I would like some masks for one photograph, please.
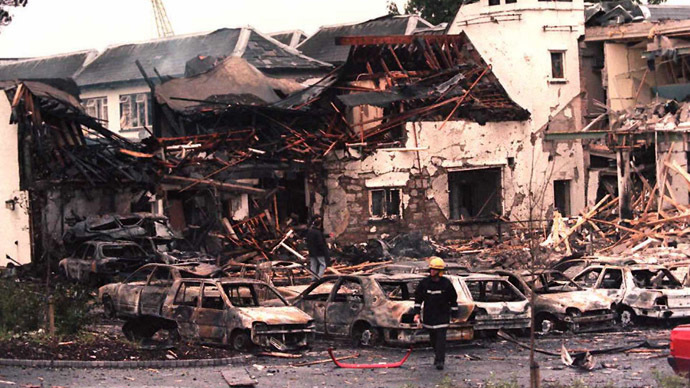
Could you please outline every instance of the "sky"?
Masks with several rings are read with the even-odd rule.
[[[150,0],[30,0],[25,8],[9,8],[15,18],[10,25],[0,29],[0,58],[13,58],[43,56],[91,49],[102,50],[112,44],[144,41],[157,38],[156,25]],[[387,0],[163,0],[170,21],[176,35],[211,31],[224,27],[240,27],[250,25],[265,33],[296,29],[300,29],[309,34],[314,33],[320,26],[363,21],[387,14]]]

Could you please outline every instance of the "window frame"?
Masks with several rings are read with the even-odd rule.
[[[402,187],[384,187],[368,188],[369,216],[371,220],[394,219],[402,219],[403,213],[403,196]],[[383,195],[381,207],[381,215],[374,214],[374,192],[383,192]],[[393,191],[398,191],[398,198],[397,213],[391,213],[390,210],[392,202],[392,198],[391,196]]]
[[[549,52],[550,65],[551,71],[549,75],[549,83],[567,83],[566,72],[566,50],[562,49],[550,49]],[[561,76],[559,77],[556,76],[554,64],[554,55],[560,55],[560,68]]]
[[[84,98],[82,101],[82,105],[86,113],[90,116],[105,124],[107,124],[109,120],[108,113],[108,100],[107,96],[99,96],[95,97]],[[95,115],[90,113],[91,108],[94,110]],[[90,106],[92,102],[95,106]]]
[[[118,99],[119,107],[120,131],[138,131],[146,127],[151,127],[152,123],[152,105],[151,94],[148,92],[121,94]],[[124,122],[124,111],[123,106],[128,106],[129,119],[128,122]],[[143,124],[139,113],[141,113],[139,104],[143,104],[144,108]],[[136,125],[133,124],[136,116]],[[126,98],[129,101],[122,101]]]

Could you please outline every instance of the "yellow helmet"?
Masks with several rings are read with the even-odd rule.
[[[442,259],[438,257],[434,256],[430,258],[429,265],[429,269],[441,270],[441,271],[445,269],[445,263],[443,259]]]

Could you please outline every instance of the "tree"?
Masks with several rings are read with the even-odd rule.
[[[8,7],[25,7],[28,0],[0,0],[0,27],[8,25],[12,20],[12,15],[8,12]]]
[[[418,13],[425,19],[433,24],[448,23],[452,22],[455,17],[462,2],[461,0],[408,0],[405,6],[404,11],[408,14]],[[400,14],[397,5],[391,0],[387,5],[389,14]]]

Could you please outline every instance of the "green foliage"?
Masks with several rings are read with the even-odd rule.
[[[393,0],[389,0],[387,4],[387,10],[389,15],[400,15],[400,12],[397,5]]]
[[[58,284],[54,291],[54,303],[55,313],[56,331],[58,335],[69,335],[78,333],[82,328],[92,322],[91,309],[93,305],[93,297],[88,289],[79,285],[72,285]]]
[[[683,388],[690,387],[690,383],[689,383],[687,378],[683,378],[683,377],[672,374],[666,374],[662,373],[656,369],[652,369],[652,374],[658,388]]]
[[[420,14],[425,19],[433,24],[445,23],[451,23],[454,19],[461,5],[462,1],[454,0],[408,0],[405,6],[405,12],[409,14],[416,13]],[[389,4],[389,11],[390,9],[390,2]],[[395,8],[397,11],[397,6]]]
[[[35,286],[31,284],[25,284],[6,279],[0,279],[0,333],[7,335],[13,333],[27,332],[34,331],[38,329],[43,320],[42,314],[44,310],[40,294],[38,294]]]
[[[487,388],[521,388],[517,381],[517,378],[514,376],[507,380],[497,380],[493,372],[491,372],[488,380],[485,381],[484,386]]]
[[[45,296],[45,289],[38,284],[26,282],[17,282],[6,279],[0,279],[0,331],[0,337],[6,337],[13,334],[31,333],[47,326],[46,318],[47,304]],[[81,286],[73,285],[58,284],[52,289],[55,318],[56,335],[70,335],[78,333],[81,329],[91,321],[92,296],[88,290]]]

